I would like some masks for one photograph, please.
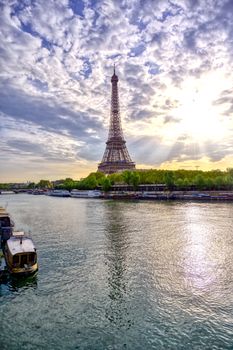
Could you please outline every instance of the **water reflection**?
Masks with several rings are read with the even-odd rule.
[[[129,305],[127,300],[128,292],[127,280],[125,275],[127,268],[127,252],[129,245],[129,239],[128,239],[126,222],[124,219],[124,214],[117,202],[108,202],[106,205],[105,220],[104,218],[105,226],[105,234],[107,239],[106,242],[107,246],[105,258],[108,269],[108,286],[109,290],[108,294],[109,300],[106,311],[106,318],[118,327],[124,327],[128,328],[131,326],[131,322],[128,309]]]
[[[19,278],[15,277],[12,277],[10,280],[10,281],[9,285],[12,291],[16,291],[16,292],[23,288],[24,289],[32,288],[36,289],[37,287],[37,273],[33,274],[35,275],[24,277]]]
[[[31,288],[37,289],[37,273],[33,274],[35,275],[24,277],[14,277],[9,275],[2,280],[1,279],[0,288],[0,297],[7,294],[12,292],[17,293],[22,291],[23,290]]]
[[[211,258],[211,254],[212,242],[213,239],[211,229],[207,222],[202,220],[203,210],[200,211],[199,207],[192,207],[187,209],[186,214],[189,218],[188,223],[186,228],[187,238],[187,244],[185,247],[185,267],[186,281],[192,288],[200,290],[207,291],[215,281],[216,279],[214,264]]]

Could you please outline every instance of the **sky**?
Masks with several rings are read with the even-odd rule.
[[[96,169],[102,158],[108,133],[111,95],[111,80],[114,62],[119,80],[119,92],[122,126],[130,155],[138,168],[225,170],[233,164],[233,0],[45,0],[0,0],[0,182],[38,181],[43,178],[53,180],[69,177],[80,179]]]

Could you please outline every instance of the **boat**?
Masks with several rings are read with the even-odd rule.
[[[2,250],[0,250],[0,283],[6,276],[7,278],[8,272],[8,271],[4,255]]]
[[[13,232],[14,223],[11,218],[9,214],[4,207],[0,207],[0,248],[4,246],[5,242],[9,239]]]
[[[75,189],[73,190],[72,190],[70,194],[71,194],[71,197],[76,198],[98,198],[102,197],[102,192],[97,190],[79,190]]]
[[[36,249],[32,240],[29,236],[28,238],[23,231],[14,231],[12,235],[6,242],[4,248],[4,254],[7,267],[10,274],[15,275],[29,275],[33,274],[38,270],[37,257]]]
[[[45,193],[45,191],[40,189],[36,190],[35,190],[31,193],[34,195],[44,195]]]
[[[71,195],[69,191],[65,190],[52,190],[54,191],[50,191],[48,194],[49,196],[62,197],[70,197]]]
[[[2,195],[7,195],[16,194],[14,191],[6,190],[1,190],[0,193]]]

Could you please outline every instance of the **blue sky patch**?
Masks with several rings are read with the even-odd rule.
[[[42,92],[47,92],[48,90],[48,83],[46,82],[42,82],[41,80],[37,79],[32,79],[28,78],[28,80],[31,84],[32,85],[37,88],[37,90],[41,91]]]
[[[144,43],[142,43],[137,46],[131,49],[130,54],[128,54],[132,57],[133,56],[137,56],[141,55],[144,51],[145,50],[145,46]]]
[[[155,63],[151,62],[146,62],[146,64],[145,64],[148,68],[148,72],[152,75],[156,75],[160,73],[161,72],[160,70],[160,66]]]
[[[82,17],[84,16],[83,12],[85,7],[84,2],[81,0],[69,0],[69,7],[73,10],[74,14],[78,15]]]
[[[81,76],[82,74],[85,78],[86,79],[91,75],[92,71],[92,69],[90,61],[88,58],[83,58],[83,69],[81,71]]]

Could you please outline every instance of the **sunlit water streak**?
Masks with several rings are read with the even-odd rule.
[[[18,229],[30,230],[38,250],[39,262],[39,271],[36,276],[22,280],[10,280],[0,285],[0,312],[1,316],[0,335],[1,349],[174,349],[233,349],[233,205],[229,203],[139,202],[110,201],[85,199],[57,198],[42,196],[22,195],[0,196],[0,205],[7,204]]]

